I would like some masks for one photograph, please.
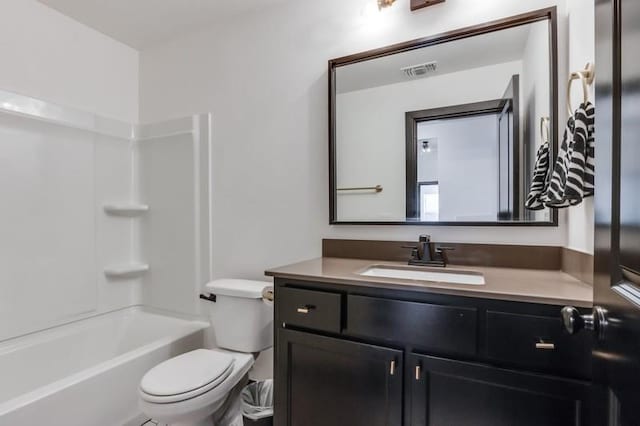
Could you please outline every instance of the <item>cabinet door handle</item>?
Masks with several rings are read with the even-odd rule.
[[[389,372],[391,376],[395,375],[396,363],[395,359],[394,361],[393,359],[390,364],[390,370]]]
[[[316,307],[309,305],[305,305],[297,308],[297,313],[306,314],[307,314]]]
[[[421,374],[421,367],[420,365],[416,365],[415,370],[415,380],[418,381],[420,380]]]
[[[536,349],[543,350],[554,350],[555,348],[555,344],[553,343],[549,343],[545,342],[542,340],[541,340],[535,344]]]

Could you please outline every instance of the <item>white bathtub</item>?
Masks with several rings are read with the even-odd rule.
[[[206,322],[185,320],[153,313],[134,307],[87,319],[0,343],[0,426],[38,426],[42,425],[79,426],[117,426],[133,424],[141,418],[137,403],[137,390],[140,379],[151,367],[168,358],[202,346]]]

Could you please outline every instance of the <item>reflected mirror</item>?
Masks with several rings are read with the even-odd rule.
[[[557,107],[555,9],[550,8],[441,35],[397,45],[330,61],[330,81],[331,223],[371,224],[516,225],[557,226],[557,213],[547,208],[536,209],[526,203],[532,182],[537,153],[542,144],[548,143],[551,159],[556,151],[556,129],[555,118]]]

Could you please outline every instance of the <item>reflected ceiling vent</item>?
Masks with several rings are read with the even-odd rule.
[[[427,63],[405,67],[400,69],[405,73],[407,77],[415,78],[413,77],[422,77],[435,72],[437,69],[437,61],[433,61]]]

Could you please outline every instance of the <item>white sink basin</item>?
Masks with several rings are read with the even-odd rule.
[[[359,274],[362,276],[401,279],[417,281],[434,282],[459,284],[470,285],[484,285],[485,281],[484,276],[480,273],[468,271],[448,270],[440,270],[383,266],[376,265],[368,268]]]

